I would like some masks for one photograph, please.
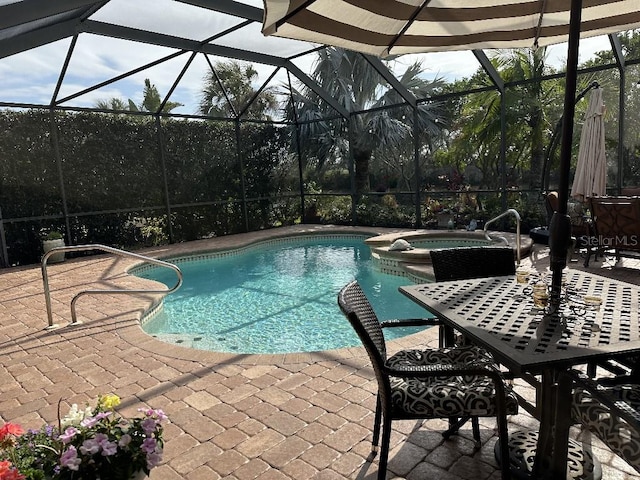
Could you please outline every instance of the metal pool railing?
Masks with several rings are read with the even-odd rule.
[[[53,321],[50,291],[47,267],[47,262],[50,257],[56,253],[88,251],[97,250],[115,254],[124,257],[133,258],[145,262],[172,269],[176,272],[177,278],[177,283],[171,288],[165,290],[145,289],[114,289],[92,290],[85,290],[78,293],[74,296],[71,302],[71,325],[82,323],[77,320],[76,308],[76,304],[79,298],[84,295],[95,294],[134,294],[139,293],[168,294],[177,290],[182,284],[183,280],[183,276],[182,272],[178,266],[164,261],[129,252],[105,245],[96,244],[94,245],[81,245],[58,247],[52,249],[45,254],[42,259],[41,265],[45,299],[48,319],[48,325],[47,329],[51,329],[59,327]]]
[[[513,215],[516,219],[516,241],[517,263],[518,267],[521,262],[521,253],[520,248],[521,244],[520,239],[520,232],[521,218],[519,213],[514,209],[509,209],[497,216],[486,222],[484,226],[484,235],[487,240],[491,240],[491,237],[488,233],[488,226],[498,220],[508,215]],[[507,239],[503,237],[496,237],[503,240],[508,245],[509,243]]]

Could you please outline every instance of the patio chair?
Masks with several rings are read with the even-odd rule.
[[[640,383],[623,383],[608,385],[593,380],[583,373],[575,370],[561,374],[569,377],[567,381],[563,382],[564,388],[572,388],[572,401],[570,405],[557,405],[557,425],[565,434],[557,436],[558,442],[564,439],[571,423],[578,423],[592,432],[616,454],[626,461],[632,467],[640,473]],[[565,446],[558,443],[553,447],[557,451]]]
[[[640,236],[640,197],[593,197],[589,199],[591,211],[593,216],[593,226],[595,238],[593,248],[589,249],[584,265],[588,267],[590,254],[595,253],[596,255],[611,251],[615,253],[616,261],[620,260],[621,256],[629,256],[637,259],[640,252],[640,244],[637,240]]]
[[[435,249],[430,252],[434,275],[436,282],[455,280],[459,280],[506,275],[515,275],[514,250],[510,247],[482,247],[467,247]]]
[[[509,247],[463,247],[461,248],[433,249],[430,253],[434,276],[436,282],[480,278],[493,276],[514,275],[515,271],[514,251]],[[452,345],[454,341],[454,335],[451,328],[441,325],[440,330],[440,347]]]
[[[636,383],[640,384],[640,355],[634,354],[602,359],[588,363],[586,372],[589,377],[596,380],[602,384],[611,386],[619,384],[632,383]],[[598,376],[598,367],[608,373],[602,376]]]
[[[372,444],[372,455],[376,455],[379,442],[381,446],[378,479],[383,480],[386,476],[392,421],[404,419],[442,419],[480,417],[496,417],[500,441],[501,458],[509,459],[508,446],[507,415],[518,413],[517,399],[505,385],[501,375],[491,358],[482,350],[472,346],[426,350],[402,350],[388,357],[383,331],[387,327],[401,326],[403,321],[380,322],[359,284],[355,281],[343,287],[338,296],[339,306],[359,336],[370,358],[378,385]],[[502,480],[511,478],[507,461],[502,470]],[[474,427],[473,434],[476,443],[480,441],[479,428]],[[382,438],[380,443],[381,422],[382,426]]]

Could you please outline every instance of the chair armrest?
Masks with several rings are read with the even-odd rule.
[[[380,324],[382,328],[406,327],[413,326],[431,326],[442,325],[441,319],[433,318],[413,318],[411,319],[394,319],[381,321]]]
[[[479,363],[472,366],[468,364],[438,364],[424,365],[402,366],[390,368],[385,365],[384,370],[387,375],[403,378],[422,378],[435,377],[450,376],[487,376],[502,383],[503,379],[502,375],[495,367],[492,363],[488,362],[485,364]]]
[[[574,386],[582,388],[588,392],[594,399],[624,420],[633,428],[640,432],[640,412],[634,409],[628,404],[615,398],[606,388],[584,374],[575,370],[565,373],[571,378]],[[640,389],[640,384],[637,388]]]

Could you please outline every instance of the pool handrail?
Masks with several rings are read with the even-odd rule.
[[[514,215],[516,219],[516,255],[517,261],[516,265],[519,266],[521,262],[521,253],[520,230],[521,218],[519,213],[515,209],[511,208],[512,209],[508,209],[499,215],[491,219],[485,223],[484,228],[484,235],[487,240],[492,240],[492,238],[488,232],[488,226],[492,223],[508,215]],[[509,244],[508,240],[504,237],[495,237],[504,241],[507,245]]]
[[[50,290],[48,277],[47,264],[48,260],[53,254],[63,252],[76,252],[98,250],[119,255],[119,256],[132,258],[163,267],[169,268],[175,271],[177,276],[177,283],[172,287],[165,290],[145,289],[117,289],[85,290],[78,293],[74,296],[71,302],[71,313],[72,321],[70,325],[75,325],[83,323],[77,320],[76,307],[76,303],[81,296],[92,294],[135,294],[140,293],[163,294],[169,294],[177,290],[182,284],[183,280],[183,276],[182,272],[178,266],[168,262],[145,256],[112,247],[99,244],[91,244],[87,245],[76,245],[56,247],[52,249],[43,255],[41,265],[48,322],[47,329],[53,329],[59,326],[53,323]]]

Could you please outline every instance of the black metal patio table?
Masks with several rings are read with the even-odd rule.
[[[558,385],[559,374],[570,367],[622,355],[640,352],[640,336],[639,315],[640,287],[580,271],[569,271],[560,307],[554,311],[534,308],[531,292],[531,284],[521,284],[512,276],[423,284],[400,287],[400,292],[427,309],[449,326],[492,353],[496,360],[517,376],[539,378],[539,396],[534,414],[540,422],[538,435],[522,432],[510,435],[510,445],[515,438],[521,459],[527,466],[518,472],[536,478],[565,478],[568,473],[571,478],[598,478],[600,469],[596,458],[575,458],[576,449],[585,454],[577,443],[572,446],[568,437],[569,421],[565,418],[563,428],[555,428],[557,402],[571,402],[571,389],[564,385]],[[585,305],[584,296],[600,297],[603,303],[599,309]],[[558,443],[567,446],[569,453],[563,448],[553,453],[554,435],[565,435],[567,440]],[[526,458],[526,442],[533,442],[531,459]]]

